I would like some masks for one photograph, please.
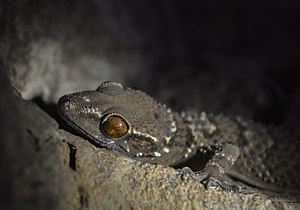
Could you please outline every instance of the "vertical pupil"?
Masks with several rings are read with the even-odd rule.
[[[127,133],[128,129],[128,126],[125,120],[119,116],[110,116],[106,121],[102,123],[102,129],[105,135],[109,137],[115,138],[119,138],[123,136]]]

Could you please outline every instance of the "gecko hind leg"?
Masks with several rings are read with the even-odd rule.
[[[206,189],[214,189],[218,186],[225,190],[230,191],[240,191],[240,186],[236,184],[231,184],[224,180],[223,176],[233,165],[239,155],[239,150],[237,146],[233,144],[225,144],[220,146],[216,149],[214,154],[212,158],[208,162],[203,170],[197,172],[193,172],[189,167],[185,167],[177,170],[180,172],[186,174],[194,179],[199,182],[205,182]]]

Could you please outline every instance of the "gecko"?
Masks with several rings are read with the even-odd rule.
[[[100,84],[96,90],[89,90],[68,94],[59,99],[57,109],[60,116],[72,127],[96,146],[117,151],[134,159],[147,163],[156,163],[164,165],[175,166],[188,160],[195,155],[199,156],[199,163],[204,161],[203,166],[199,171],[194,171],[188,167],[177,169],[179,173],[188,175],[197,181],[203,183],[207,189],[214,189],[218,187],[228,191],[241,191],[240,185],[225,178],[230,177],[255,187],[273,191],[281,191],[285,185],[299,188],[299,183],[290,177],[299,177],[295,168],[299,168],[299,154],[294,165],[288,164],[288,169],[285,174],[282,168],[289,158],[288,154],[283,154],[275,159],[276,152],[287,149],[279,147],[275,139],[266,128],[251,121],[244,120],[240,117],[228,117],[221,115],[206,114],[205,112],[177,112],[160,103],[144,92],[130,88],[116,82],[107,81]],[[296,146],[290,151],[298,155],[300,149]]]

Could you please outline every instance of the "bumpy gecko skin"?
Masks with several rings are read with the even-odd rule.
[[[104,82],[95,90],[79,92],[63,96],[58,103],[58,111],[61,117],[75,129],[83,134],[93,143],[99,146],[118,151],[130,157],[144,162],[174,165],[181,163],[194,156],[196,152],[201,154],[199,158],[209,159],[201,171],[194,172],[189,168],[185,167],[179,171],[190,176],[201,183],[205,181],[207,189],[219,186],[224,189],[234,191],[239,190],[239,186],[235,184],[230,184],[225,181],[224,176],[226,174],[257,187],[272,190],[279,191],[276,185],[283,185],[282,176],[272,176],[272,169],[266,169],[274,160],[268,156],[274,146],[274,139],[268,134],[267,130],[261,129],[255,124],[244,121],[240,118],[233,119],[221,116],[206,115],[203,111],[201,114],[185,112],[179,113],[172,111],[164,105],[159,103],[143,92],[124,87],[120,84],[115,82]],[[258,134],[263,138],[263,143],[256,140]],[[299,161],[292,167],[299,167]],[[293,182],[293,186],[299,186],[299,183]],[[291,171],[290,176],[296,175]]]

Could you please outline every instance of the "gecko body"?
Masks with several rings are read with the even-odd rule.
[[[245,121],[240,118],[231,118],[220,115],[218,116],[208,115],[204,112],[199,114],[194,112],[186,112],[178,113],[157,102],[150,96],[141,91],[125,87],[119,83],[113,82],[104,82],[95,90],[83,91],[66,95],[61,98],[58,103],[58,111],[61,117],[76,130],[80,132],[93,143],[98,146],[118,151],[123,154],[143,162],[156,163],[173,166],[186,161],[196,154],[200,154],[200,159],[207,160],[201,170],[194,172],[188,167],[177,170],[200,182],[204,182],[207,188],[214,188],[218,186],[226,190],[235,191],[240,189],[239,185],[224,180],[226,173],[257,187],[278,191],[288,175],[277,179],[272,176],[272,170],[266,169],[267,164],[272,165],[272,161],[268,155],[270,149],[276,145],[266,129],[262,129],[254,123]],[[263,139],[263,143],[256,141],[258,134]],[[299,163],[293,167],[299,167]]]

